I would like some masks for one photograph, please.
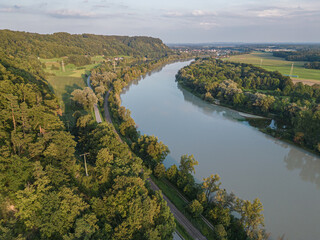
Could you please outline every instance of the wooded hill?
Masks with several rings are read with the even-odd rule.
[[[75,112],[76,126],[72,132],[66,131],[66,127],[59,117],[62,113],[55,96],[49,89],[37,57],[40,53],[47,57],[60,56],[81,49],[81,43],[89,51],[94,47],[95,37],[102,42],[103,37],[90,35],[91,43],[85,44],[79,40],[83,35],[58,34],[44,35],[5,31],[1,31],[0,74],[0,239],[62,239],[66,240],[77,239],[170,239],[175,225],[173,216],[160,194],[152,192],[146,183],[147,173],[140,171],[143,167],[141,159],[133,155],[126,144],[122,143],[115,134],[111,125],[106,123],[97,124],[90,115],[82,112]],[[106,45],[110,44],[109,50],[113,41],[118,44],[119,50],[114,50],[114,54],[139,54],[140,48],[144,48],[144,53],[148,53],[148,48],[152,48],[159,56],[165,54],[167,48],[158,40],[150,38],[133,38],[119,37],[118,40],[106,41]],[[91,153],[87,158],[89,177],[85,174],[83,159],[79,155],[85,153]],[[101,46],[86,54],[97,54],[99,50],[103,51]]]
[[[33,56],[43,58],[53,58],[65,56],[72,54],[75,55],[100,55],[111,56],[122,55],[139,57],[156,58],[163,57],[172,53],[172,51],[159,39],[148,37],[109,36],[86,34],[71,34],[62,32],[51,34],[44,34],[21,32],[6,30],[0,30],[0,50],[8,56]]]

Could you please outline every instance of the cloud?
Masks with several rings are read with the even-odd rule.
[[[215,22],[201,22],[199,23],[200,27],[201,27],[206,30],[209,30],[215,27],[217,27],[220,25]]]
[[[184,16],[184,14],[180,12],[174,11],[170,12],[166,12],[164,15],[164,16],[169,17],[180,17]]]
[[[311,7],[309,6],[303,6],[297,5],[299,6],[283,7],[276,7],[274,6],[255,9],[248,9],[249,15],[253,17],[264,18],[274,19],[283,18],[292,18],[309,16],[318,15],[320,10],[320,7],[315,5]]]
[[[17,5],[13,5],[15,6],[8,6],[0,8],[0,12],[8,12],[6,13],[14,12],[18,12],[21,8],[21,6]]]
[[[193,19],[209,17],[213,17],[216,16],[216,13],[214,12],[205,11],[201,10],[194,10],[190,12],[184,12],[173,11],[167,12],[163,15],[166,17],[170,17],[183,18],[187,19],[188,18]]]
[[[49,13],[52,17],[59,18],[92,18],[97,17],[97,14],[93,12],[79,10],[63,9],[59,9],[61,10],[57,10],[49,12]]]
[[[193,12],[192,10],[192,15],[195,16],[203,16],[207,14],[203,11],[201,10],[194,10]]]
[[[288,12],[281,9],[268,9],[261,11],[257,12],[257,16],[260,17],[283,17],[287,15],[288,13]]]

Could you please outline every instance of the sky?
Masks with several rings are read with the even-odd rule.
[[[0,0],[0,29],[6,29],[42,33],[64,32],[75,33],[89,33],[107,35],[146,36],[158,37],[166,43],[201,43],[224,42],[244,42],[249,43],[272,42],[320,42],[320,0],[156,0],[120,0],[116,1],[104,0]]]

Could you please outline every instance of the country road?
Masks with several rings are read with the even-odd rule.
[[[162,194],[164,199],[169,207],[175,218],[184,228],[193,239],[198,240],[206,240],[206,238],[201,234],[199,230],[195,228],[192,224],[175,206],[164,194]],[[104,103],[104,113],[106,121],[107,121],[112,124],[111,118],[108,107],[108,102],[109,94],[112,89],[109,89],[105,96]],[[160,190],[158,186],[149,178],[148,180],[150,184],[150,186],[154,191],[158,191]],[[122,141],[120,137],[119,136],[120,141]]]
[[[94,108],[95,116],[97,123],[101,123],[102,121],[99,109],[98,108],[97,104],[94,104]],[[87,79],[87,84],[90,89],[92,89],[90,82],[90,74]]]

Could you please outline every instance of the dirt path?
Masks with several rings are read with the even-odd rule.
[[[195,228],[192,224],[175,206],[164,194],[162,194],[164,199],[167,203],[167,204],[174,216],[176,220],[180,223],[193,239],[198,240],[206,240],[206,238],[201,234],[199,230]],[[109,89],[105,96],[104,103],[104,116],[106,120],[107,121],[112,124],[112,122],[110,114],[108,107],[108,100],[110,93],[113,89]],[[158,186],[149,178],[148,180],[150,184],[151,189],[155,191],[159,191],[160,190]],[[117,134],[118,135],[121,142],[123,142],[122,141],[119,135]],[[117,133],[115,129],[114,128],[115,133]]]
[[[102,121],[99,109],[98,108],[97,104],[94,104],[94,108],[95,116],[97,123],[101,123]],[[90,89],[92,89],[90,82],[90,74],[87,79],[87,84]]]

